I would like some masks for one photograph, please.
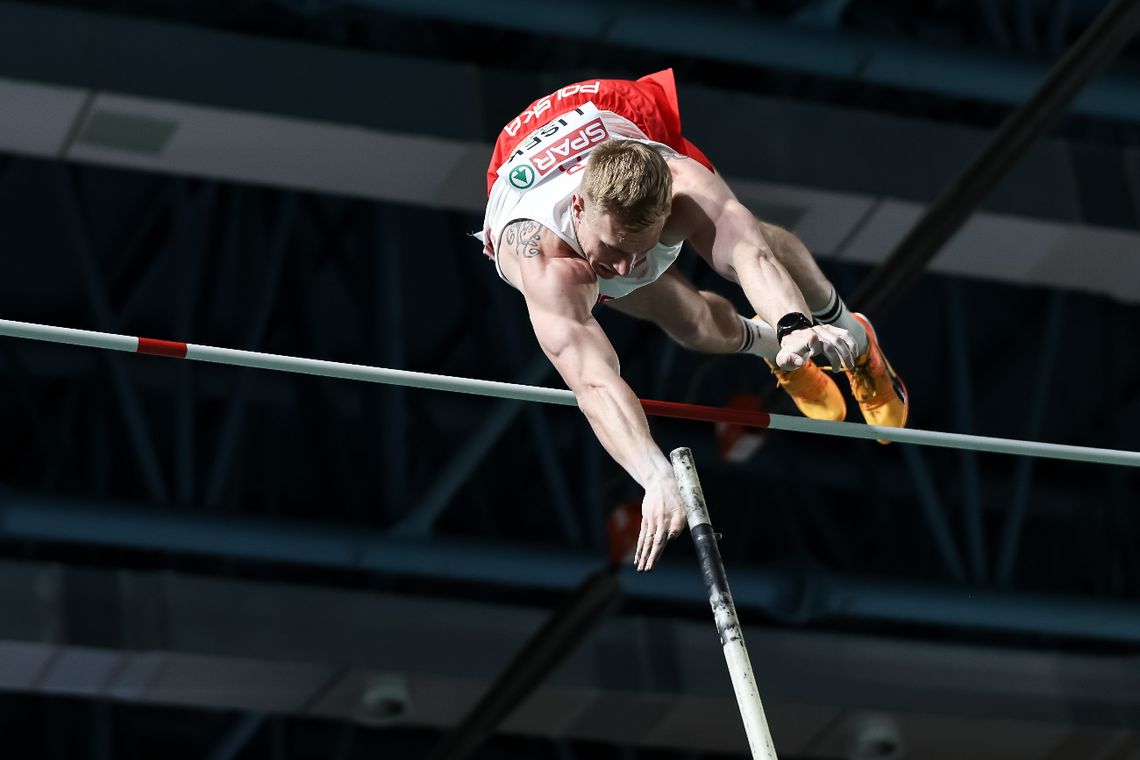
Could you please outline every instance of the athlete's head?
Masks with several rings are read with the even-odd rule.
[[[672,193],[672,177],[667,163],[659,152],[646,144],[631,140],[610,140],[592,149],[578,192],[572,198],[572,207],[579,245],[597,274],[606,279],[618,275],[627,276],[657,243],[671,207]]]

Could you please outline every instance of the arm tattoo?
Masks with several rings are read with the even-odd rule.
[[[540,255],[539,241],[542,227],[538,222],[531,220],[521,220],[508,225],[503,236],[505,244],[508,249],[513,249],[516,254],[524,258],[532,258]]]

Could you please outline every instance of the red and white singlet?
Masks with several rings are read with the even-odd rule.
[[[580,174],[593,147],[608,139],[632,139],[655,146],[664,152],[690,156],[712,169],[710,161],[682,135],[671,69],[637,80],[594,80],[569,85],[537,101],[502,129],[488,171],[488,204],[481,238],[485,254],[495,259],[495,247],[505,226],[514,221],[526,218],[541,223],[581,255],[571,216],[571,200],[580,183]],[[657,245],[630,276],[599,280],[601,301],[620,297],[656,280],[675,261],[682,245]]]

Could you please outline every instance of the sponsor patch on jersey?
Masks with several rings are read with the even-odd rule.
[[[609,135],[600,117],[599,117],[558,139],[529,159],[541,177],[564,163],[579,156],[584,152],[607,139]]]
[[[597,109],[592,103],[587,103],[557,117],[528,135],[498,170],[498,175],[506,177],[511,186],[521,190],[528,189],[556,169],[564,167],[569,174],[582,169],[580,158],[585,152],[610,137]]]
[[[507,173],[508,180],[512,186],[518,189],[527,189],[533,185],[535,180],[535,171],[529,164],[525,163],[516,166]]]

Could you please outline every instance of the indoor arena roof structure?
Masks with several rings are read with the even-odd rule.
[[[167,355],[184,344],[429,375],[568,392],[535,341],[524,303],[480,252],[487,163],[499,128],[535,98],[571,81],[675,70],[685,134],[700,146],[749,210],[801,237],[843,296],[857,295],[912,234],[1100,17],[1135,2],[800,0],[533,5],[506,0],[256,0],[189,2],[0,2],[0,702],[4,758],[542,758],[728,759],[749,753],[690,539],[682,536],[650,574],[610,565],[612,514],[641,496],[574,408],[270,370],[99,350],[91,345]],[[689,447],[695,456],[776,748],[785,760],[924,758],[1140,758],[1140,520],[1139,516],[1140,359],[1133,347],[1140,320],[1140,43],[1119,24],[1117,45],[1069,105],[1055,107],[921,270],[870,315],[913,399],[909,428],[967,441],[998,439],[1115,452],[1112,463],[891,444],[780,430],[780,419],[803,423],[758,358],[685,352],[652,325],[596,308],[628,383],[641,398],[718,410],[747,393],[772,428],[750,433],[756,450],[739,462],[724,454],[724,423],[652,417],[661,448]],[[748,308],[740,291],[686,250],[675,265],[696,284]],[[473,709],[502,683],[516,688],[506,716],[472,722]],[[77,345],[43,342],[26,324],[108,336]]]

